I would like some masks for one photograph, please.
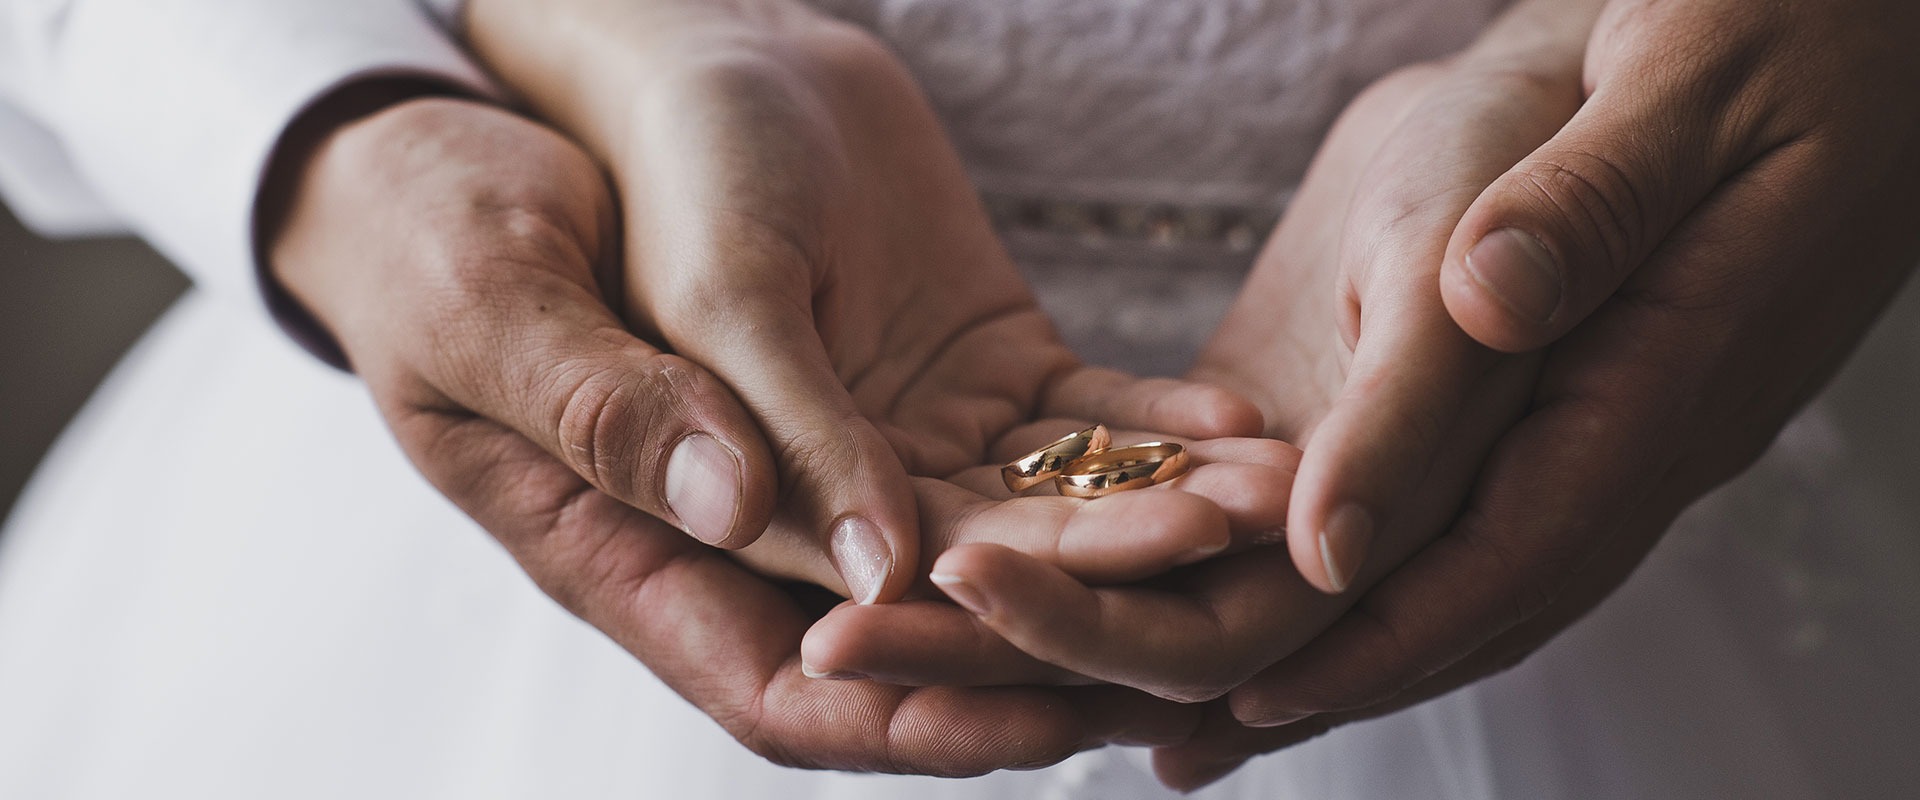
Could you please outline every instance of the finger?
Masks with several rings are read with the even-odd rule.
[[[778,483],[773,461],[757,426],[730,390],[709,372],[682,358],[665,354],[627,333],[598,296],[577,280],[531,269],[517,275],[511,296],[483,298],[463,311],[465,326],[437,335],[420,370],[443,397],[406,398],[416,405],[467,409],[503,423],[530,439],[601,492],[677,525],[705,543],[732,549],[749,545],[769,526]],[[494,347],[496,342],[517,342],[512,348]]]
[[[1288,498],[1302,454],[1290,444],[1267,439],[1219,439],[1194,442],[1175,438],[1174,442],[1184,444],[1195,465],[1186,476],[1139,495],[1144,499],[1169,490],[1207,499],[1225,513],[1231,533],[1231,548],[1269,545],[1284,542]],[[996,451],[1027,453],[1032,447],[1051,442],[1050,433],[1070,427],[1070,423],[1042,423],[1013,431]],[[991,497],[1008,497],[996,467],[983,467],[952,477],[952,482]],[[1115,432],[1116,442],[1135,442],[1151,438],[1146,434],[1130,431]],[[1126,543],[1109,539],[1100,543],[1109,550],[1124,550]],[[942,548],[953,546],[975,540],[946,540]],[[1032,491],[1044,494],[1054,490],[1045,484]],[[1027,553],[1038,555],[1033,549],[1015,546]]]
[[[1224,552],[1234,541],[1226,514],[1210,500],[1183,492],[1129,492],[1092,500],[1039,496],[993,501],[942,480],[915,479],[923,514],[922,527],[927,539],[923,549],[930,557],[967,544],[989,543],[1007,547],[1053,564],[1082,581],[1098,584],[1124,582],[1146,578],[1177,566],[1198,562]]]
[[[1188,740],[1155,750],[1153,761],[1156,774],[1170,788],[1190,792],[1221,778],[1249,758],[1293,747],[1347,724],[1391,715],[1513,667],[1608,597],[1628,575],[1657,536],[1642,536],[1614,543],[1582,571],[1548,610],[1494,638],[1467,656],[1381,702],[1347,711],[1318,713],[1271,727],[1252,727],[1242,724],[1228,711],[1216,714],[1213,709],[1229,709],[1227,702],[1211,706],[1204,723]],[[1671,516],[1658,503],[1646,505],[1626,527],[1641,531],[1657,531],[1666,528]]]
[[[1086,707],[1079,700],[1033,689],[912,689],[865,682],[845,683],[809,680],[801,672],[799,648],[808,620],[781,590],[655,521],[600,494],[526,440],[486,420],[430,412],[399,415],[395,429],[429,479],[498,538],[550,595],[645,662],[656,675],[760,755],[781,764],[818,768],[960,776],[1049,764],[1114,737],[1169,741],[1194,724],[1183,711],[1136,702],[1127,706],[1130,717]]]
[[[1477,414],[1487,405],[1514,406],[1520,398],[1503,396],[1484,381],[1496,358],[1457,327],[1435,291],[1449,235],[1480,191],[1547,138],[1572,114],[1579,97],[1578,77],[1571,64],[1501,73],[1466,68],[1401,123],[1371,164],[1348,214],[1340,264],[1358,320],[1353,359],[1337,402],[1313,433],[1292,503],[1288,541],[1297,569],[1324,592],[1345,592],[1365,565],[1377,534],[1392,524],[1442,454],[1463,449],[1483,451],[1492,441],[1462,441],[1455,433],[1470,399]]]
[[[1113,583],[1150,576],[1235,549],[1215,542],[1182,546],[1191,539],[1138,534],[1138,526],[1181,506],[1166,504],[1158,495],[1176,490],[1211,499],[1228,515],[1236,546],[1244,548],[1278,542],[1268,527],[1284,520],[1287,472],[1261,464],[1207,463],[1168,489],[1113,496],[1089,501],[1057,497],[1023,498],[1000,505],[994,514],[950,513],[958,522],[926,521],[922,527],[941,540],[924,548],[930,555],[965,544],[994,543],[1055,564],[1081,581]],[[808,663],[815,675],[841,673],[908,685],[970,685],[1053,684],[1086,679],[1033,658],[1012,646],[972,615],[945,603],[908,603],[877,607],[842,607],[814,627],[807,640]],[[1223,440],[1195,445],[1197,450],[1262,457],[1272,443],[1259,440]],[[933,514],[979,502],[960,489],[950,488],[922,498],[922,511]],[[1047,517],[1063,512],[1073,515],[1057,527],[1090,535],[1047,533]],[[1008,532],[1034,530],[1041,533],[1028,539]],[[946,630],[948,635],[920,636],[916,631]],[[1233,496],[1246,495],[1245,506]]]
[[[881,606],[842,605],[809,630],[804,646],[806,674],[825,681],[869,680],[903,686],[945,685],[950,686],[1031,685],[1080,686],[1062,692],[1080,712],[1088,728],[1087,741],[1138,746],[1168,746],[1186,742],[1193,736],[1201,718],[1197,708],[1159,701],[1148,695],[1121,687],[1087,685],[1091,680],[1039,662],[1008,644],[961,610],[945,602],[906,602]]]
[[[1730,182],[1699,214],[1682,225],[1631,281],[1646,302],[1608,304],[1553,348],[1528,417],[1501,439],[1478,477],[1466,508],[1451,531],[1370,591],[1351,614],[1309,647],[1234,693],[1234,709],[1247,722],[1268,724],[1318,712],[1342,711],[1376,705],[1477,650],[1480,645],[1539,615],[1575,585],[1581,569],[1621,530],[1663,531],[1672,514],[1717,482],[1729,478],[1760,452],[1745,446],[1730,454],[1710,430],[1716,415],[1735,404],[1727,396],[1748,359],[1770,359],[1796,344],[1782,340],[1728,362],[1732,337],[1771,333],[1770,315],[1734,314],[1713,325],[1686,300],[1699,294],[1727,295],[1734,310],[1751,301],[1732,287],[1768,278],[1765,261],[1750,269],[1712,269],[1708,281],[1699,275],[1701,265],[1749,265],[1752,242],[1794,224],[1795,209],[1778,198],[1777,174]],[[1783,421],[1803,394],[1765,398],[1747,393],[1736,402],[1768,409],[1765,418]],[[1813,166],[1784,151],[1774,156],[1794,180]],[[1701,476],[1669,480],[1690,457],[1706,462]],[[1651,539],[1628,551],[1637,560]]]
[[[1078,710],[1089,731],[1089,740],[1128,746],[1169,746],[1189,739],[1202,722],[1199,709],[1189,705],[1168,702],[1134,690],[1115,686],[1065,687],[1057,691]]]
[[[714,370],[751,409],[779,459],[784,509],[790,509],[804,534],[813,537],[829,554],[851,597],[862,603],[890,601],[903,595],[912,582],[920,551],[913,492],[904,467],[884,435],[858,410],[830,361],[809,307],[786,301],[788,291],[809,297],[805,287],[772,288],[744,286],[740,277],[731,275],[665,292],[680,305],[655,310],[664,335],[676,349]],[[804,274],[805,265],[725,265],[727,269]]]
[[[1251,757],[1280,749],[1311,737],[1305,723],[1274,729],[1252,729],[1240,724],[1222,702],[1207,704],[1198,729],[1186,741],[1154,749],[1152,756],[1152,766],[1155,776],[1163,785],[1180,792],[1191,793],[1219,781],[1246,763]]]
[[[1077,685],[1093,681],[1039,660],[1014,647],[972,614],[944,600],[934,601],[911,601],[875,606],[844,605],[831,611],[808,631],[802,650],[806,674],[817,678],[837,680],[867,679],[904,686]]]
[[[293,285],[339,336],[357,368],[388,407],[476,412],[522,433],[605,493],[684,528],[708,544],[746,546],[766,527],[776,490],[773,466],[757,427],[726,388],[699,367],[663,354],[630,336],[609,308],[594,275],[617,235],[604,176],[591,159],[553,132],[499,109],[457,101],[421,101],[369,120],[353,137],[335,138],[304,180],[309,200],[276,244],[276,261],[301,277]],[[384,264],[398,249],[403,263],[364,280],[345,265]],[[507,149],[517,156],[510,169],[489,170]],[[375,208],[410,207],[408,214],[368,212]]]
[[[1541,347],[1565,335],[1608,299],[1662,241],[1728,176],[1759,154],[1761,141],[1747,136],[1735,83],[1702,79],[1690,70],[1672,70],[1669,53],[1661,53],[1657,62],[1630,58],[1613,70],[1565,128],[1487,188],[1460,221],[1449,245],[1441,284],[1447,310],[1467,333],[1490,347],[1514,353]]]
[[[1294,567],[1319,590],[1335,594],[1347,591],[1366,564],[1377,534],[1387,528],[1420,486],[1438,456],[1465,447],[1483,451],[1487,444],[1459,441],[1459,416],[1470,397],[1512,409],[1526,398],[1518,386],[1505,398],[1492,391],[1484,379],[1493,364],[1492,355],[1460,333],[1436,303],[1400,310],[1391,327],[1377,326],[1363,335],[1349,378],[1333,408],[1315,432],[1301,463],[1285,531]]]
[[[1310,645],[1239,687],[1231,698],[1236,717],[1251,725],[1283,724],[1315,713],[1352,710],[1380,703],[1546,608],[1613,531],[1624,511],[1641,503],[1647,473],[1656,473],[1649,455],[1621,445],[1646,433],[1593,414],[1577,403],[1542,410],[1516,428],[1493,453],[1462,521],[1363,597],[1355,608]]]
[[[1194,439],[1260,436],[1264,429],[1264,420],[1258,408],[1232,391],[1209,384],[1165,378],[1142,379],[1110,369],[1080,366],[1052,382],[1043,392],[1036,416],[1094,420],[1110,427],[1153,431]]]
[[[993,545],[975,545],[948,552],[936,563],[931,580],[949,596],[1022,651],[1075,673],[1130,687],[1178,702],[1194,702],[1219,696],[1303,643],[1317,629],[1337,616],[1342,604],[1285,575],[1285,554],[1256,551],[1199,566],[1191,579],[1178,582],[1204,587],[1189,593],[1133,586],[1091,589],[1051,565]]]

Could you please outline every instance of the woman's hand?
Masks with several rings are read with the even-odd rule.
[[[1324,549],[1311,538],[1287,550],[1256,551],[1198,565],[1147,585],[1093,589],[1040,561],[991,546],[960,548],[940,558],[934,571],[945,589],[978,614],[957,620],[931,604],[837,611],[821,624],[861,629],[847,639],[900,642],[910,629],[972,629],[982,642],[1004,640],[1035,658],[1019,671],[971,661],[966,654],[900,646],[904,654],[867,653],[843,667],[904,682],[1101,679],[1184,701],[1216,699],[1281,660],[1334,623],[1374,583],[1448,527],[1492,442],[1521,414],[1537,360],[1500,356],[1468,339],[1448,317],[1436,287],[1449,235],[1478,193],[1562,126],[1579,106],[1577,45],[1591,19],[1544,7],[1537,14],[1518,13],[1501,23],[1505,35],[1447,65],[1411,69],[1380,84],[1358,100],[1335,128],[1234,309],[1195,374],[1234,389],[1261,405],[1272,436],[1309,441],[1291,513],[1298,520],[1303,488],[1350,485],[1358,479],[1391,485],[1395,513],[1381,516],[1369,559],[1348,561],[1344,595],[1330,596],[1301,576],[1329,582]],[[1433,411],[1422,405],[1435,385],[1474,391],[1456,410]]]
[[[1109,527],[1122,518],[1167,522],[1137,536],[1191,547],[1224,547],[1228,531],[1215,501],[1232,501],[1231,486],[1208,498],[1172,493],[1088,503],[1049,497],[999,504],[980,494],[956,495],[943,480],[984,464],[996,442],[1019,426],[1048,418],[1055,437],[1088,421],[1200,438],[1258,433],[1257,412],[1221,390],[1169,381],[1143,381],[1083,366],[1065,349],[1000,246],[939,124],[907,72],[872,38],[793,2],[656,2],[481,0],[470,8],[471,38],[484,58],[537,109],[581,140],[612,169],[624,205],[625,267],[606,280],[630,324],[718,376],[742,400],[772,447],[780,495],[770,534],[737,556],[767,574],[818,582],[863,602],[897,600],[923,572],[920,530],[953,530],[931,518],[974,519],[979,540],[995,541],[992,531],[1039,531],[1006,538],[1044,553],[1071,515],[1088,515],[1082,527]],[[775,474],[748,472],[746,491],[771,494]],[[626,443],[611,437],[600,442],[610,452]],[[1106,550],[1128,560],[1120,540]]]
[[[502,110],[459,100],[420,99],[400,103],[330,132],[295,172],[287,210],[268,227],[276,274],[339,339],[409,456],[438,488],[500,540],[544,591],[631,652],[755,751],[783,764],[956,775],[1046,764],[1107,741],[1173,742],[1195,725],[1194,713],[1115,690],[911,690],[871,684],[811,680],[802,674],[801,640],[813,618],[788,593],[658,519],[674,515],[657,494],[675,442],[693,430],[770,465],[753,422],[715,377],[628,334],[601,298],[595,268],[609,263],[616,212],[604,177],[590,157],[560,136]],[[583,380],[618,380],[622,385],[596,427],[567,423]],[[773,497],[751,497],[746,515],[769,512]],[[589,450],[590,432],[620,446]]]
[[[1896,0],[1761,5],[1731,0],[1610,1],[1585,50],[1585,102],[1576,118],[1482,193],[1452,236],[1441,282],[1448,308],[1466,331],[1494,348],[1523,350],[1553,343],[1529,413],[1499,444],[1456,529],[1369,595],[1366,614],[1351,617],[1298,656],[1235,694],[1235,708],[1245,720],[1270,723],[1320,712],[1299,731],[1272,731],[1266,747],[1348,720],[1385,713],[1516,662],[1619,585],[1683,508],[1757,459],[1788,419],[1827,382],[1919,261],[1920,107],[1920,6]],[[1239,753],[1258,746],[1260,735],[1241,732]]]
[[[332,130],[290,176],[289,207],[267,226],[276,274],[333,334],[365,378],[408,454],[440,489],[503,542],[543,590],[622,645],[756,751],[784,764],[957,775],[1045,763],[1108,741],[1174,742],[1193,726],[1193,713],[1122,691],[921,691],[808,679],[800,647],[810,616],[779,588],[657,521],[668,520],[713,543],[735,547],[753,541],[773,517],[783,488],[797,504],[812,496],[775,476],[785,466],[835,491],[832,457],[801,463],[791,448],[775,459],[762,432],[833,398],[762,387],[778,403],[750,414],[722,378],[637,336],[611,305],[638,307],[654,257],[620,257],[620,213],[593,157],[542,127],[484,105],[419,99]],[[870,337],[860,313],[879,310],[905,328],[895,339],[847,339],[871,347],[899,347],[918,364],[875,355],[858,366],[899,391],[863,396],[861,410],[892,403],[885,442],[954,474],[955,482],[903,478],[909,494],[876,499],[916,512],[934,555],[946,544],[988,539],[1029,549],[1089,580],[1151,574],[1226,546],[1231,531],[1269,530],[1284,521],[1284,503],[1241,502],[1245,485],[1273,481],[1256,466],[1202,465],[1190,478],[1193,491],[1112,497],[1092,502],[1045,496],[1004,501],[969,490],[992,472],[940,448],[1055,407],[1107,421],[1172,419],[1202,433],[1258,430],[1256,411],[1216,390],[1131,379],[1061,361],[996,371],[999,340],[976,346],[969,329],[933,328],[956,341],[930,356],[911,324],[945,319],[945,299],[978,303],[979,282],[1004,287],[1004,256],[975,271],[954,261],[956,291],[911,281],[918,315],[846,300],[850,289],[801,270],[809,295],[785,300],[839,310],[819,320]],[[732,368],[805,370],[807,354],[828,351],[823,332],[780,352],[753,315],[718,329],[740,343]],[[810,534],[770,536],[748,559],[845,589]],[[743,229],[748,239],[704,264],[762,264],[786,246],[729,216],[714,230],[674,227],[667,250]],[[1059,357],[1050,331],[1013,307],[998,334],[1010,355]],[[790,274],[768,269],[747,279],[791,289]],[[698,211],[714,198],[694,194],[665,198]],[[725,313],[725,299],[694,295],[693,306]],[[743,304],[777,302],[750,284]],[[862,467],[842,477],[851,486],[879,468]],[[754,346],[792,360],[763,364]],[[725,286],[710,271],[680,273]],[[899,569],[889,579],[911,581],[918,569]],[[717,152],[692,147],[688,164]],[[813,208],[796,196],[788,212]]]

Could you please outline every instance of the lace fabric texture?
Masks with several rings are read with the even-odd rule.
[[[1007,243],[1070,343],[1092,361],[1158,374],[1180,373],[1224,313],[1260,240],[1267,234],[1333,120],[1355,93],[1397,66],[1457,51],[1482,27],[1505,0],[812,0],[821,9],[873,31],[895,48],[931,98],[979,188],[989,197]]]

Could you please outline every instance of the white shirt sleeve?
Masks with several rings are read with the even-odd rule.
[[[181,266],[203,287],[255,296],[254,212],[263,172],[286,127],[310,104],[345,83],[376,76],[419,77],[490,94],[488,80],[455,45],[439,21],[456,18],[459,1],[433,0],[431,10],[415,0],[0,0],[0,105],[0,150],[0,182],[24,220],[59,233],[103,229],[114,216]],[[61,174],[80,176],[85,187],[62,184]]]

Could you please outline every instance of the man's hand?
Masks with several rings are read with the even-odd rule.
[[[1244,722],[1270,724],[1319,715],[1266,733],[1220,724],[1191,744],[1163,754],[1162,771],[1214,776],[1249,753],[1281,746],[1343,722],[1387,713],[1511,665],[1596,604],[1628,575],[1683,508],[1757,458],[1792,414],[1827,382],[1920,258],[1919,207],[1911,190],[1920,171],[1920,7],[1893,0],[1781,5],[1712,0],[1670,3],[1618,0],[1608,5],[1585,47],[1584,103],[1571,121],[1484,191],[1453,232],[1439,286],[1453,318],[1476,340],[1515,352],[1553,343],[1527,417],[1499,442],[1454,530],[1372,590],[1357,610],[1315,643],[1233,694],[1233,711]]]
[[[601,298],[596,271],[610,262],[615,211],[604,177],[587,153],[534,123],[482,104],[429,98],[402,102],[328,134],[299,172],[286,217],[273,227],[272,261],[285,284],[335,334],[372,391],[405,451],[436,486],[498,538],[545,591],[623,646],[754,750],[782,764],[957,775],[1047,764],[1106,741],[1173,742],[1192,730],[1193,712],[1111,689],[1041,690],[904,689],[868,683],[812,680],[803,674],[799,647],[812,617],[786,592],[670,526],[679,497],[657,493],[671,478],[675,442],[703,435],[768,476],[758,484],[770,492],[772,463],[749,416],[713,376],[630,335]],[[734,527],[764,521],[773,497],[747,498]],[[597,424],[580,424],[581,400],[593,400]],[[582,392],[581,386],[605,384],[608,392]]]

